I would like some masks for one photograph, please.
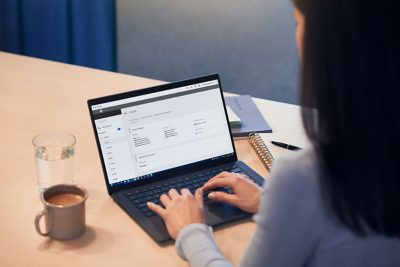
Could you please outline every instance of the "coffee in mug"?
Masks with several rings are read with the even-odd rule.
[[[85,220],[85,202],[88,196],[87,190],[77,185],[67,184],[60,184],[48,188],[42,193],[41,198],[44,205],[44,210],[37,215],[35,219],[35,224],[36,230],[40,235],[62,240],[75,238],[81,235],[85,232],[86,225]],[[45,231],[43,232],[40,227],[40,220],[43,216],[45,219]]]
[[[54,205],[69,206],[81,203],[83,201],[83,197],[81,195],[70,193],[61,193],[49,197],[46,201]]]

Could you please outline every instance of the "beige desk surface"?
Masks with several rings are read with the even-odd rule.
[[[173,245],[159,246],[126,214],[117,206],[107,194],[96,145],[86,104],[87,99],[104,95],[146,87],[163,83],[159,81],[25,57],[0,52],[0,140],[1,144],[0,155],[0,266],[81,266],[188,266],[176,254]],[[69,241],[55,241],[39,236],[34,229],[34,217],[42,208],[36,184],[36,172],[31,141],[36,134],[45,131],[65,131],[73,133],[77,137],[76,158],[77,169],[75,181],[89,191],[90,196],[87,202],[87,219],[88,229],[82,237]],[[256,99],[257,104],[277,134],[294,135],[301,132],[301,125],[297,106],[265,100]],[[238,262],[250,239],[255,228],[255,223],[247,221],[221,229],[214,233],[224,255],[234,263]],[[240,158],[264,176],[266,172],[246,140],[239,140],[235,142]]]

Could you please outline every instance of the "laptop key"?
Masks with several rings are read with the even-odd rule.
[[[200,183],[204,183],[211,179],[213,176],[206,176],[199,179],[199,181]]]
[[[158,195],[159,194],[163,191],[160,189],[156,189],[152,192],[154,192],[154,194]]]
[[[139,209],[140,208],[147,207],[147,202],[143,202],[136,205]]]
[[[146,211],[145,213],[144,211],[144,215],[147,217],[151,217],[156,215],[154,212],[150,211]]]
[[[130,195],[128,194],[126,195],[128,199],[133,200],[135,200],[137,197],[134,195]]]
[[[224,187],[223,188],[223,189],[226,193],[231,194],[233,194],[234,193],[232,188],[227,186],[226,186]]]
[[[197,189],[195,188],[190,188],[189,191],[194,195]]]
[[[154,197],[153,195],[149,195],[144,198],[144,199],[147,203],[147,201],[151,201],[155,198]]]
[[[149,196],[154,194],[153,193],[152,191],[148,191],[144,193],[145,196]]]
[[[150,211],[148,207],[147,206],[147,205],[139,210],[143,211],[141,212],[145,212]]]
[[[236,167],[237,168],[233,168],[229,171],[237,173],[239,172],[243,172],[242,171],[241,169]]]

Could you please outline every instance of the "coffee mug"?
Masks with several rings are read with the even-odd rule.
[[[85,221],[85,203],[88,197],[87,191],[81,186],[69,184],[58,184],[60,185],[55,185],[48,188],[42,193],[41,198],[44,205],[44,210],[37,214],[35,221],[36,230],[40,235],[62,240],[75,238],[83,234],[85,231],[86,226]],[[42,231],[40,225],[40,221],[43,216],[45,219],[45,232]]]

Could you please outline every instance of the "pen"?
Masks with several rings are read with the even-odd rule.
[[[279,147],[284,148],[290,150],[300,150],[301,148],[296,146],[280,142],[275,141],[271,141],[271,143]]]

